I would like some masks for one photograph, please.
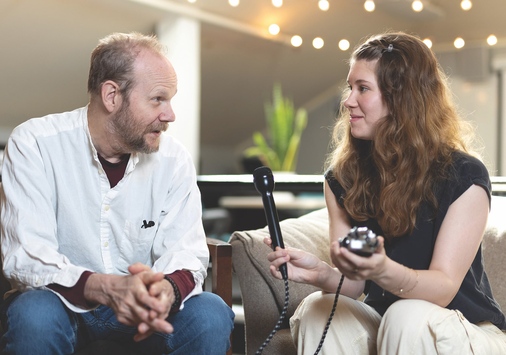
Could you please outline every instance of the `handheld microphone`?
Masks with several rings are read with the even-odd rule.
[[[284,249],[284,245],[283,241],[277,212],[273,196],[274,185],[275,185],[272,172],[270,168],[263,166],[262,167],[256,168],[253,173],[254,179],[254,184],[257,191],[261,194],[266,218],[270,235],[271,237],[273,251],[277,247]],[[288,276],[286,262],[279,267],[280,271],[284,280],[287,280]]]

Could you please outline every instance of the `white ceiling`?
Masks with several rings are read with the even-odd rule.
[[[89,56],[98,39],[114,31],[139,31],[151,34],[156,22],[165,17],[168,13],[152,4],[157,3],[202,18],[202,74],[201,141],[205,146],[236,145],[250,137],[253,130],[264,127],[263,102],[269,98],[273,82],[280,82],[286,94],[294,99],[297,106],[309,105],[338,91],[346,76],[349,51],[344,53],[337,49],[337,42],[342,38],[348,39],[353,47],[365,36],[386,30],[402,30],[424,37],[431,37],[435,44],[434,50],[448,48],[456,36],[462,36],[470,46],[481,44],[491,32],[506,43],[506,0],[474,0],[472,11],[464,12],[459,8],[460,0],[431,0],[434,7],[420,14],[413,14],[406,0],[376,0],[377,10],[367,14],[363,9],[363,0],[329,0],[331,9],[327,12],[318,11],[317,0],[287,0],[281,9],[274,8],[268,0],[241,0],[239,7],[233,8],[224,0],[198,0],[194,5],[183,0],[0,0],[0,127],[7,131],[28,118],[75,108],[87,103],[86,85]],[[284,35],[300,34],[305,41],[299,49],[249,33],[259,32],[273,22],[278,22]],[[318,51],[308,44],[314,36],[322,36],[326,45]]]

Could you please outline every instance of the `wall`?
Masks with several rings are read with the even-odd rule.
[[[497,122],[498,118],[497,99],[497,78],[496,74],[490,74],[484,81],[472,82],[460,77],[452,77],[451,82],[451,87],[462,116],[475,125],[478,140],[482,142],[483,148],[482,154],[491,175],[498,175],[497,168]],[[300,174],[318,174],[322,173],[324,162],[329,150],[330,138],[339,103],[338,95],[331,97],[320,106],[308,111],[308,125],[302,136],[298,164],[296,171]],[[240,163],[241,152],[253,143],[249,140],[236,147],[227,146],[225,141],[223,146],[201,146],[201,157],[200,170],[201,174],[232,174],[243,173]]]
[[[321,174],[328,149],[331,131],[336,115],[339,99],[338,95],[332,95],[315,107],[308,109],[308,125],[302,136],[299,154],[299,158],[296,172],[300,174]],[[227,141],[221,146],[201,146],[201,159],[199,167],[201,174],[233,174],[244,173],[241,163],[241,153],[248,147],[252,145],[252,141],[248,140],[235,147],[226,146]],[[223,126],[218,129],[225,129]]]
[[[462,117],[471,122],[475,127],[478,141],[477,145],[486,165],[489,169],[491,175],[498,175],[497,133],[498,123],[501,116],[498,107],[498,73],[491,68],[491,60],[502,50],[487,46],[474,44],[458,50],[452,48],[436,52],[440,65],[449,78],[450,87],[454,95],[455,101]]]
[[[491,74],[487,79],[479,82],[473,82],[457,77],[453,78],[451,82],[451,87],[459,107],[463,116],[475,125],[478,138],[483,146],[482,155],[491,175],[498,175],[497,166],[498,155],[496,150],[497,144],[497,133],[498,121],[497,88],[498,82],[497,75]]]

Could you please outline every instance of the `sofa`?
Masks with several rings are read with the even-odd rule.
[[[267,227],[260,229],[234,232],[231,236],[233,270],[239,282],[244,310],[246,354],[254,354],[267,338],[277,323],[285,301],[285,286],[283,281],[273,278],[269,271],[269,263],[266,257],[270,250],[263,242],[264,237],[268,235]],[[494,295],[504,311],[506,309],[506,283],[503,278],[504,266],[503,259],[506,252],[506,197],[498,196],[493,196],[491,212],[489,218],[482,247],[484,255],[485,265],[492,287]],[[325,261],[330,262],[330,258],[328,250],[328,218],[326,208],[310,212],[299,217],[281,221],[280,225],[285,246],[289,246],[306,250],[313,253]],[[285,355],[296,354],[296,349],[292,341],[288,321],[303,298],[318,289],[314,287],[289,281],[289,301],[285,320],[263,351],[263,354],[281,354]]]

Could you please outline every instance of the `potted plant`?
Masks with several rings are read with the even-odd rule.
[[[292,100],[283,96],[280,84],[275,84],[273,88],[273,93],[272,102],[266,102],[264,106],[266,123],[266,136],[260,132],[254,132],[253,137],[254,146],[245,150],[244,154],[246,158],[257,157],[265,165],[275,171],[295,172],[301,136],[307,125],[307,111],[302,108],[295,110],[294,105]]]

